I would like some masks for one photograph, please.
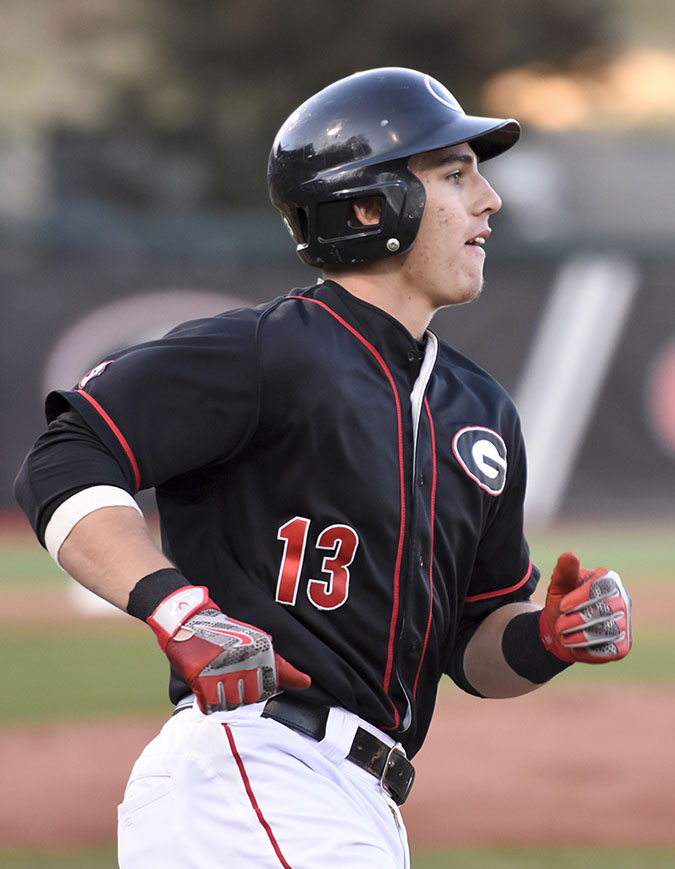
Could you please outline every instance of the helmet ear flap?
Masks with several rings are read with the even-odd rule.
[[[363,223],[358,219],[355,208],[358,203],[364,201],[364,197],[356,196],[351,194],[347,197],[318,202],[316,208],[316,226],[319,239],[323,242],[327,242],[356,239],[368,235],[376,234],[379,229],[380,221],[371,224]],[[384,205],[381,197],[374,194],[368,199],[376,199]]]
[[[305,262],[319,266],[345,264],[354,264],[387,258],[407,251],[414,243],[426,199],[426,192],[421,181],[406,168],[397,167],[373,166],[368,173],[371,183],[358,187],[332,192],[330,198],[318,199],[309,209],[308,243],[296,250]],[[381,204],[380,220],[375,224],[365,224],[358,221],[354,211],[355,203],[376,198]]]

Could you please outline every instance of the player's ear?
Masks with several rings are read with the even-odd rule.
[[[372,226],[376,225],[380,222],[382,211],[382,204],[379,198],[374,197],[366,199],[358,200],[352,206],[354,217],[352,225],[359,225]]]

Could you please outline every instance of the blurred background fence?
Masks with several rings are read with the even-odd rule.
[[[488,247],[486,292],[478,304],[438,314],[435,331],[494,373],[514,395],[521,408],[530,455],[529,520],[540,524],[563,514],[675,516],[675,201],[673,179],[675,135],[675,10],[667,0],[485,0],[480,4],[418,0],[414,8],[382,0],[279,3],[191,0],[0,0],[0,355],[0,509],[12,510],[11,484],[23,456],[42,427],[41,403],[49,388],[69,385],[116,347],[160,333],[178,322],[248,301],[258,302],[312,282],[317,273],[301,265],[265,193],[266,158],[275,130],[299,102],[333,79],[370,66],[397,65],[421,68],[446,82],[468,111],[518,117],[525,129],[519,147],[484,170],[505,201]]]

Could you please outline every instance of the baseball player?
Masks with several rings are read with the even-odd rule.
[[[559,557],[543,609],[529,601],[539,577],[523,535],[525,453],[515,406],[493,377],[435,337],[428,324],[438,308],[471,301],[480,295],[490,219],[502,204],[478,165],[515,145],[520,131],[516,121],[468,116],[444,85],[417,70],[386,68],[365,71],[336,82],[309,99],[282,125],[269,156],[268,187],[304,262],[321,270],[311,284],[262,305],[180,325],[163,338],[111,354],[70,390],[52,392],[45,403],[49,427],[32,448],[19,474],[15,491],[41,542],[77,581],[149,625],[171,665],[170,696],[177,710],[135,763],[119,812],[119,859],[121,867],[256,867],[401,869],[410,863],[400,808],[414,783],[412,759],[425,739],[443,673],[469,694],[504,698],[534,690],[574,662],[602,663],[623,658],[631,647],[630,599],[613,570],[584,570],[571,552]],[[154,544],[133,494],[154,487],[162,532],[162,551]]]

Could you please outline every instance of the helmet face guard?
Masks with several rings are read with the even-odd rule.
[[[520,128],[516,121],[467,116],[450,92],[428,75],[402,68],[382,68],[359,73],[330,85],[301,105],[281,127],[272,147],[268,165],[268,187],[270,196],[295,241],[298,255],[307,264],[318,266],[346,264],[374,261],[405,252],[414,244],[427,196],[422,182],[407,168],[409,156],[465,142],[472,146],[480,162],[504,152],[518,141]],[[375,198],[382,204],[379,224],[365,227],[356,220],[353,210],[354,202]]]

